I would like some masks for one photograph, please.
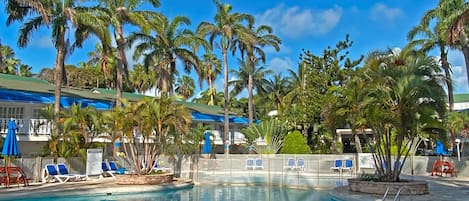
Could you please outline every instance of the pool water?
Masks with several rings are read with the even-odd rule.
[[[25,199],[15,199],[22,201],[50,201],[54,200],[81,201],[257,201],[261,200],[270,201],[301,201],[305,200],[324,201],[331,201],[330,191],[307,190],[297,189],[291,189],[276,187],[254,186],[194,186],[194,187],[175,190],[171,190],[143,193],[121,194],[116,193],[110,194],[80,195],[53,197],[48,197],[44,196],[40,197],[33,197]]]

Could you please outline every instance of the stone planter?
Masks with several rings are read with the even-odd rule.
[[[384,195],[387,189],[389,188],[388,194],[394,195],[401,189],[400,195],[421,195],[429,193],[428,187],[428,183],[425,181],[412,181],[390,182],[385,182],[365,181],[358,179],[348,179],[349,190],[355,192],[368,193],[373,194]]]
[[[151,185],[158,184],[169,183],[173,181],[173,174],[171,173],[167,173],[165,174],[144,175],[131,174],[121,175],[116,175],[116,180],[114,181],[118,184],[129,185]]]

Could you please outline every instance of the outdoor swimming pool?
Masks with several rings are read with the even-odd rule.
[[[292,189],[276,187],[256,186],[227,186],[197,186],[175,190],[166,190],[154,192],[125,194],[125,193],[102,194],[82,195],[77,195],[69,196],[65,195],[59,196],[50,196],[32,197],[24,199],[16,199],[14,200],[27,201],[49,201],[56,200],[79,201],[109,201],[113,200],[120,201],[201,201],[217,201],[221,200],[226,201],[256,201],[260,200],[285,201],[309,200],[320,201],[331,201],[332,199],[329,191],[325,190],[312,190]]]

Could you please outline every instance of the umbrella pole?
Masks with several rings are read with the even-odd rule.
[[[8,164],[6,168],[6,181],[5,185],[7,189],[8,188],[10,183],[9,168],[11,165],[11,159],[9,155],[7,159],[8,160],[7,164]]]

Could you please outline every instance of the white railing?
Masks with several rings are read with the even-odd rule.
[[[17,134],[36,135],[50,135],[51,131],[52,125],[47,119],[14,119],[17,125]],[[7,133],[8,127],[8,123],[10,120],[10,118],[0,118],[0,134],[4,134]]]

